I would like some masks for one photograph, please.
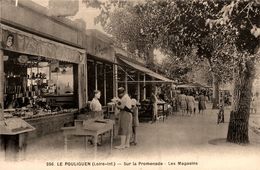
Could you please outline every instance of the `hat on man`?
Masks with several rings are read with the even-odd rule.
[[[123,87],[119,87],[118,90],[118,94],[121,94],[125,92],[125,89]]]

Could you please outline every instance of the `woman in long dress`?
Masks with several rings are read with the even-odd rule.
[[[202,113],[203,115],[205,108],[206,110],[206,98],[204,94],[202,93],[201,93],[198,98],[198,103],[199,113]]]
[[[190,116],[194,113],[195,114],[194,110],[195,106],[195,99],[194,98],[191,94],[186,97],[187,105],[187,112],[189,113],[186,113]]]
[[[187,102],[186,98],[187,96],[182,92],[179,96],[179,103],[182,116],[184,116],[184,115],[187,111]]]

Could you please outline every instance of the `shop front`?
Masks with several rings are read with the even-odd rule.
[[[3,24],[1,24],[1,34],[2,40],[0,53],[1,71],[2,78],[1,81],[1,92],[0,96],[2,109],[1,114],[2,120],[17,117],[24,120],[35,128],[35,131],[29,133],[29,138],[37,137],[60,130],[60,128],[74,121],[75,114],[83,107],[85,97],[84,92],[84,82],[85,68],[85,54],[84,50],[53,41]]]
[[[118,67],[118,72],[117,77],[118,87],[124,87],[128,93],[130,97],[135,99],[138,101],[143,100],[147,97],[145,96],[144,95],[144,91],[146,91],[146,87],[144,79],[145,75],[144,73],[140,72],[140,71],[126,66],[119,63],[117,67]]]
[[[170,84],[170,85],[174,84],[174,81],[167,78],[147,68],[146,68],[144,63],[137,62],[136,60],[130,58],[122,57],[124,56],[118,54],[117,57],[117,61],[119,65],[118,74],[118,85],[126,88],[131,96],[133,96],[140,101],[145,100],[151,96],[153,85],[154,86],[158,87],[162,84]]]
[[[114,60],[114,54],[112,46],[113,41],[106,35],[97,30],[87,30],[86,32],[85,45],[87,53],[87,83],[88,91],[87,95],[88,97],[88,101],[91,101],[94,96],[94,91],[97,90],[101,91],[101,95],[100,102],[102,106],[106,106],[111,100],[114,96],[115,92],[114,81],[115,83],[114,74],[114,67],[115,69]]]
[[[152,120],[152,108],[150,98],[152,94],[152,89],[155,88],[157,89],[158,107],[158,115],[163,117],[163,121],[166,116],[169,104],[171,106],[172,94],[172,90],[175,82],[145,67],[145,62],[139,62],[132,58],[127,57],[121,54],[117,54],[118,70],[118,85],[127,89],[129,95],[133,98],[137,99],[141,104],[139,112],[139,116],[140,120]],[[166,87],[163,90],[162,87]]]
[[[7,1],[1,1],[0,9],[1,13],[0,18],[0,154],[5,153],[5,158],[9,157],[13,160],[24,153],[26,146],[26,141],[38,137],[61,130],[61,127],[65,126],[74,122],[74,118],[79,109],[84,107],[86,99],[86,78],[85,50],[82,49],[84,24],[63,18],[53,17],[48,16],[48,9],[37,4],[31,1],[17,1],[9,0]]]

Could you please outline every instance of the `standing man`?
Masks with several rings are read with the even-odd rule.
[[[152,117],[153,115],[152,119],[152,123],[156,122],[158,114],[158,106],[157,91],[157,87],[154,87],[151,95],[151,99],[149,100],[151,100],[152,108],[152,115],[153,113]]]
[[[118,90],[118,96],[120,100],[116,104],[119,109],[120,109],[119,116],[119,128],[118,135],[119,135],[121,139],[121,143],[120,145],[115,147],[116,149],[120,149],[129,148],[130,146],[130,140],[132,132],[132,114],[131,110],[132,106],[132,101],[131,99],[123,87],[120,87]]]

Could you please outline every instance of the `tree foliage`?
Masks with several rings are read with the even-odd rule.
[[[234,49],[231,54],[235,54],[232,56],[237,65],[239,63],[243,63],[248,60],[258,60],[259,55],[251,55],[256,53],[259,48],[260,28],[259,30],[260,24],[260,4],[259,0],[253,0],[251,1],[247,0],[241,1],[243,0],[235,0],[224,6],[218,14],[218,19],[208,19],[206,23],[212,28],[215,27],[219,27],[223,33],[225,38],[221,41],[234,45]],[[230,51],[225,51],[226,54],[230,53]]]
[[[234,90],[234,94],[233,98],[234,104],[231,112],[227,137],[227,142],[240,143],[249,143],[248,129],[248,125],[250,112],[250,106],[252,98],[252,89],[253,81],[255,77],[255,65],[257,60],[259,60],[259,21],[260,15],[259,11],[260,3],[258,0],[248,1],[235,0],[226,5],[222,8],[217,19],[209,20],[207,22],[210,27],[220,27],[225,35],[225,39],[222,40],[228,43],[233,44],[235,50],[231,53],[232,54],[232,62],[235,63],[234,72],[235,83]],[[227,51],[227,55],[231,52]]]
[[[101,11],[100,15],[96,18],[96,22],[101,23],[107,32],[113,36],[118,44],[126,48],[131,52],[145,59],[146,55],[147,49],[152,48],[160,49],[164,54],[172,57],[172,60],[176,60],[179,62],[187,62],[186,58],[191,56],[195,51],[197,55],[188,61],[190,67],[206,59],[210,64],[210,71],[219,76],[223,80],[229,80],[232,76],[232,71],[241,61],[254,56],[249,54],[253,54],[256,47],[259,43],[259,0],[230,0],[226,1],[212,0],[189,0],[185,1],[181,0],[146,0],[142,1],[126,0],[109,0],[105,1],[95,0],[90,0],[85,4],[99,7]]]

